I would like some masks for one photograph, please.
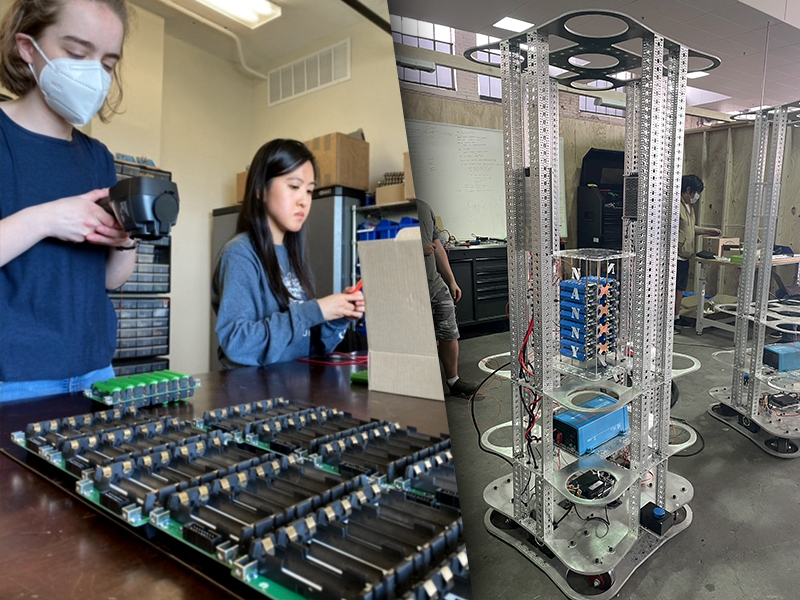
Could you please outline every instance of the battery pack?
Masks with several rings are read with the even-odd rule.
[[[574,411],[565,411],[554,415],[553,420],[555,441],[580,455],[586,454],[611,439],[628,431],[629,425],[627,405],[610,413],[585,413]],[[599,395],[584,404],[587,408],[600,408],[613,405],[616,401],[604,395]]]
[[[763,352],[763,363],[776,369],[780,372],[800,369],[800,343],[796,342],[789,342],[769,345],[765,346]]]

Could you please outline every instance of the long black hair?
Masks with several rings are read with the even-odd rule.
[[[236,232],[248,235],[267,276],[270,287],[282,310],[287,309],[292,296],[284,284],[274,245],[274,241],[268,222],[264,199],[274,178],[292,172],[307,162],[311,163],[316,179],[317,173],[316,162],[312,153],[303,143],[295,140],[275,139],[263,145],[256,153],[253,159],[247,176],[242,208],[238,218]],[[308,299],[315,297],[312,273],[306,260],[305,243],[305,229],[303,226],[298,233],[286,231],[283,244],[287,249],[290,265]]]

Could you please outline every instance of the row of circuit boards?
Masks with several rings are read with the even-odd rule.
[[[201,419],[183,420],[132,406],[29,424],[25,430],[12,434],[12,441],[74,477],[78,495],[134,528],[149,528],[180,541],[179,546],[222,564],[234,578],[274,600],[389,600],[396,598],[419,600],[470,598],[471,593],[460,511],[449,438],[429,436],[387,421],[362,421],[336,409],[301,407],[280,398],[207,411]]]

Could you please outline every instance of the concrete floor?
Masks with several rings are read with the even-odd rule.
[[[732,349],[733,335],[713,328],[698,337],[690,328],[675,336],[675,352],[691,355],[702,361],[701,370],[676,379],[681,395],[671,414],[688,421],[705,438],[705,448],[698,456],[669,459],[669,469],[687,478],[694,485],[694,520],[690,527],[665,544],[634,573],[616,597],[623,599],[672,600],[787,600],[800,598],[800,585],[797,574],[800,563],[800,459],[777,459],[761,451],[753,442],[706,414],[712,400],[707,391],[714,386],[730,385],[732,368],[711,357],[718,349]],[[516,599],[564,599],[564,595],[547,576],[515,550],[489,534],[482,525],[486,506],[481,498],[485,485],[510,470],[504,460],[480,451],[466,401],[448,396],[446,400],[475,600]],[[480,358],[509,351],[508,332],[462,340],[460,348],[460,375],[479,382],[486,375],[476,367]],[[476,403],[476,416],[482,430],[511,419],[510,386],[506,382],[501,389],[490,392],[500,403],[488,398]],[[498,432],[494,443],[505,445],[509,442]]]

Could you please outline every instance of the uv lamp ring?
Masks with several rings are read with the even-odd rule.
[[[612,381],[603,380],[595,382],[579,381],[569,383],[554,390],[544,393],[555,402],[566,409],[582,413],[609,413],[619,409],[633,401],[641,393],[641,389],[635,386],[627,387]],[[582,404],[576,404],[575,400],[592,394],[596,396],[602,394],[614,400],[612,404],[604,407],[590,408]]]

